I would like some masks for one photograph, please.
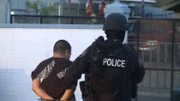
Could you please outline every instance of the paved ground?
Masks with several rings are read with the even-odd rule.
[[[31,78],[25,74],[25,71],[21,69],[0,69],[0,82],[1,80],[0,87],[0,101],[13,101],[11,100],[20,101],[37,101],[38,97],[32,92],[31,85]],[[171,80],[170,75],[171,77],[170,72],[166,72],[160,71],[161,72],[154,71],[148,72],[150,71],[146,71],[146,75],[143,81],[144,82],[139,85],[138,97],[138,101],[170,101],[170,84]],[[180,72],[178,72],[174,74],[174,84],[175,86],[173,87],[177,87],[180,86]],[[81,99],[81,95],[80,91],[76,91],[77,101],[82,101]],[[168,65],[164,65],[159,65],[161,66],[168,67]],[[154,64],[154,66],[158,66],[156,65]],[[77,89],[79,89],[78,86]]]
[[[138,99],[138,101],[170,101],[170,99],[168,98],[157,97],[149,96],[139,96]]]
[[[138,101],[170,101],[170,95],[171,79],[171,71],[162,71],[146,70],[146,74],[143,81],[139,86],[138,97]],[[145,67],[148,68],[162,68],[169,69],[171,68],[171,64],[169,63],[144,63]],[[180,87],[180,72],[178,71],[179,72],[174,72],[173,79],[174,77],[174,83],[173,81],[174,88],[176,87]],[[174,68],[179,69],[180,69],[180,67],[176,65],[174,65]]]
[[[138,92],[139,97],[138,95],[138,101],[170,101],[170,90],[168,89],[156,89],[142,88],[144,89],[140,88]]]

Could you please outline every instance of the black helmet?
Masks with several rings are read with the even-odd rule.
[[[103,30],[113,30],[122,31],[126,31],[128,26],[128,24],[127,20],[125,16],[119,13],[114,13],[110,14],[106,17],[105,22],[103,28]]]

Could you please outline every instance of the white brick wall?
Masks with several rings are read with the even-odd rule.
[[[102,35],[104,36],[103,31],[100,29],[47,29],[43,28],[39,29],[35,28],[0,28],[0,82],[1,80],[0,87],[0,101],[37,101],[38,97],[32,92],[31,87],[31,81],[30,74],[33,69],[37,66],[39,62],[51,56],[52,56],[52,49],[55,42],[60,39],[66,39],[72,46],[72,55],[71,60],[73,60],[88,46],[99,36]],[[79,88],[77,88],[76,94],[78,101],[81,101],[81,96],[79,90]]]

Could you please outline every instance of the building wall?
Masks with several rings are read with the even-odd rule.
[[[66,39],[72,46],[72,53],[71,60],[73,60],[88,46],[99,36],[102,35],[104,36],[102,29],[101,31],[101,26],[94,26],[94,28],[90,29],[88,28],[91,26],[84,28],[78,28],[77,25],[73,27],[74,26],[64,26],[58,27],[50,26],[40,28],[40,27],[33,25],[35,27],[27,28],[28,27],[32,26],[30,25],[23,25],[18,27],[20,28],[8,28],[12,26],[0,25],[0,33],[1,31],[0,40],[0,75],[0,101],[38,101],[38,97],[32,92],[31,85],[31,76],[30,78],[31,71],[35,69],[39,62],[47,58],[52,56],[52,49],[55,42],[60,39]],[[76,91],[77,101],[81,101],[81,94],[79,90],[79,88],[78,87]],[[46,25],[42,25],[40,26],[44,26]],[[14,26],[16,25],[11,25]]]
[[[19,10],[23,10],[26,9],[26,0],[10,0],[11,5],[11,9]]]
[[[174,0],[156,0],[157,5],[160,7],[164,5],[169,3],[170,2],[176,1]]]
[[[5,0],[0,0],[0,23],[5,23]]]
[[[180,18],[180,13],[174,13],[173,18]]]

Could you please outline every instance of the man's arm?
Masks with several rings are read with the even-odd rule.
[[[134,76],[135,78],[134,82],[137,84],[141,82],[143,80],[145,73],[144,65],[143,64],[140,56],[139,55],[136,63],[135,66],[135,72]]]
[[[46,93],[42,88],[41,90],[40,84],[38,79],[37,78],[33,80],[32,83],[32,89],[40,98],[53,100],[53,98]]]
[[[73,95],[76,88],[76,86],[74,86],[66,90],[64,94],[60,99],[60,101],[63,100],[61,101],[66,101],[70,99],[72,95]]]

